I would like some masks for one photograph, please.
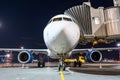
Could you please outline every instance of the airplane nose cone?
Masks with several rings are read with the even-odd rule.
[[[57,53],[66,53],[73,49],[77,44],[79,40],[80,35],[80,31],[78,25],[72,22],[67,22],[63,23],[59,24],[61,23],[55,23],[47,25],[47,26],[44,30],[44,40],[47,47],[51,50]]]

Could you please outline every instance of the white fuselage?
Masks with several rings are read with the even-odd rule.
[[[67,21],[63,19],[63,17],[67,17],[63,15],[62,17],[61,15],[56,17],[55,18],[59,17],[57,18],[61,17],[62,19],[63,20],[53,21],[52,21],[45,27],[44,32],[44,40],[46,45],[50,51],[52,51],[57,54],[67,53],[69,52],[74,48],[75,48],[78,43],[80,35],[80,31],[79,27],[73,20],[71,21]]]

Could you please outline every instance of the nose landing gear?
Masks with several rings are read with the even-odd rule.
[[[61,70],[65,71],[66,69],[66,65],[64,64],[60,65],[62,64],[58,64],[58,70],[60,71]]]
[[[64,59],[62,57],[59,61],[58,68],[59,72],[61,70],[65,71],[66,69],[66,64],[64,63]]]

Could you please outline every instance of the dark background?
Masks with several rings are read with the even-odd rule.
[[[65,10],[66,10],[71,7],[78,5],[80,5],[84,2],[82,1],[88,1],[86,0],[0,0],[0,48],[20,48],[20,46],[24,46],[26,48],[46,48],[45,44],[43,40],[43,29],[44,29],[46,25],[49,20],[49,19],[58,14],[63,14]],[[94,8],[96,8],[99,6],[101,6],[108,7],[113,5],[113,1],[111,0],[91,0],[91,3]],[[88,47],[89,45],[85,46]]]

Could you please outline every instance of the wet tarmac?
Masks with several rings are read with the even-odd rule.
[[[102,69],[98,68],[76,68],[73,67],[69,69],[76,72],[86,73],[88,74],[92,74],[105,75],[120,75],[120,69],[106,68],[100,68]]]
[[[64,73],[62,73],[64,78],[61,78],[60,72],[57,70],[57,67],[51,67],[53,68],[49,67],[45,67],[47,68],[0,68],[0,80],[120,80],[120,75],[101,75],[93,74],[89,74],[78,72],[76,72],[69,70],[69,69],[68,67],[66,71],[61,71]]]
[[[100,64],[83,64],[81,68],[77,67],[76,68],[74,67],[68,67],[67,66],[66,71],[61,71],[63,72],[58,71],[57,64],[53,63],[54,64],[48,63],[46,64],[50,66],[51,67],[40,68],[32,67],[37,65],[35,64],[29,64],[25,65],[24,69],[21,65],[22,64],[15,64],[11,66],[5,67],[6,64],[3,65],[5,66],[1,66],[0,71],[0,80],[120,80],[120,65],[119,63],[115,64],[117,63],[102,63],[101,67]]]
[[[77,72],[85,73],[90,74],[104,75],[120,75],[120,63],[86,63],[88,64],[84,64],[80,67],[71,67],[70,70]]]

